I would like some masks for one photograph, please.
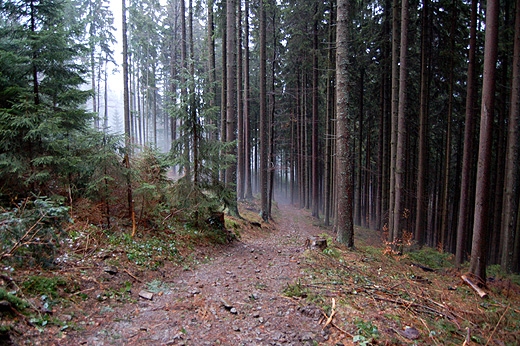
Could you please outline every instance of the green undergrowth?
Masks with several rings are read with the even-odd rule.
[[[182,257],[178,249],[178,241],[172,236],[164,233],[139,235],[138,237],[133,238],[128,234],[108,234],[107,236],[109,245],[125,253],[128,260],[138,266],[146,269],[155,270],[163,265],[167,261],[177,263],[181,261]],[[116,265],[119,263],[112,263]]]
[[[330,332],[335,333],[334,337],[359,345],[382,344],[431,345],[461,345],[467,339],[476,345],[494,344],[517,345],[520,340],[520,290],[516,276],[508,276],[493,266],[489,268],[488,274],[491,278],[486,289],[489,294],[489,299],[482,299],[460,279],[461,272],[454,267],[451,255],[428,248],[412,251],[408,248],[402,256],[389,252],[383,247],[365,245],[357,245],[355,250],[350,250],[335,243],[330,236],[323,234],[329,246],[324,251],[306,250],[302,255],[301,265],[305,273],[284,289],[284,294],[305,304],[317,305],[329,317],[335,304],[333,323],[339,328],[331,328]],[[416,337],[409,331],[417,331]]]
[[[0,287],[0,301],[6,301],[13,306],[13,308],[17,310],[18,311],[24,311],[29,305],[27,301],[23,299],[19,298],[19,297],[12,293],[7,291],[4,287]]]

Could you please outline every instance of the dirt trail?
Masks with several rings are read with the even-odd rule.
[[[191,270],[178,272],[176,276],[163,279],[169,285],[162,295],[156,294],[151,302],[138,298],[137,303],[112,308],[106,307],[90,317],[83,330],[69,333],[60,344],[113,345],[309,345],[326,343],[327,336],[318,323],[321,313],[318,309],[307,306],[299,306],[298,302],[283,296],[283,288],[295,282],[296,278],[305,274],[299,265],[306,238],[324,232],[311,224],[309,213],[287,205],[280,206],[280,214],[275,222],[276,227],[256,237],[248,237],[232,244],[212,256],[212,260]],[[131,295],[136,297],[138,293],[133,290]]]

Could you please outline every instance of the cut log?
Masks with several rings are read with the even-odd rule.
[[[487,293],[470,280],[466,275],[462,275],[461,277],[463,281],[467,284],[474,290],[475,290],[478,295],[482,298],[486,298],[488,295]]]

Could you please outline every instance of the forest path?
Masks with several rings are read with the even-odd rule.
[[[309,345],[326,343],[327,336],[318,323],[322,311],[312,306],[299,306],[299,302],[283,296],[284,287],[297,282],[297,278],[306,275],[300,267],[301,257],[305,249],[304,245],[307,238],[324,232],[312,224],[312,219],[308,212],[289,205],[281,205],[276,220],[253,236],[248,235],[211,255],[211,260],[191,270],[175,272],[174,277],[165,277],[163,281],[168,284],[163,295],[156,294],[151,302],[138,297],[137,303],[129,303],[113,308],[106,308],[91,316],[84,330],[69,333],[62,344],[115,345]],[[133,290],[132,297],[138,294]]]

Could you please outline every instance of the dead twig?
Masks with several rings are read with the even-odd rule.
[[[35,236],[37,232],[36,232],[32,235],[28,241],[26,241],[26,239],[40,223],[46,216],[46,214],[44,214],[33,224],[17,242],[8,250],[0,254],[0,260],[6,257],[10,257],[19,247],[28,242],[32,241],[32,240]]]
[[[449,319],[450,320],[454,320],[455,318],[454,316],[445,313],[428,306],[415,303],[401,299],[402,300],[387,299],[389,298],[382,297],[375,295],[374,294],[374,299],[388,302],[393,303],[409,308],[422,309],[422,311],[427,313],[439,315]]]
[[[509,308],[509,305],[508,305],[502,314],[494,328],[490,336],[489,336],[485,345],[487,346],[489,343],[494,334]]]
[[[95,287],[90,287],[92,288],[87,288],[87,289],[76,292],[71,295],[74,296],[90,291],[95,289]]]
[[[335,328],[342,333],[351,338],[354,336],[350,333],[344,330],[338,326],[333,322],[330,322],[330,326],[334,327]],[[326,316],[324,313],[323,314]]]
[[[127,270],[128,269],[124,269],[122,270],[135,280],[141,283],[142,283],[142,281]]]

